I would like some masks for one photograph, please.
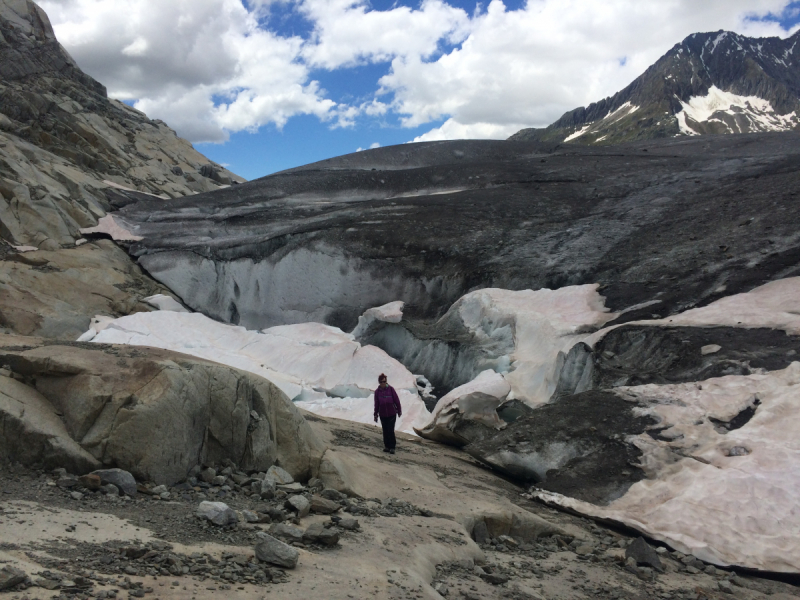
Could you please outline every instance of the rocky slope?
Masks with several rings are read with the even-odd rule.
[[[0,236],[12,244],[50,250],[73,245],[80,237],[79,228],[92,226],[111,208],[107,193],[120,186],[169,198],[215,189],[242,180],[219,166],[211,163],[160,121],[153,121],[129,106],[108,98],[104,87],[81,71],[56,39],[46,14],[32,1],[3,0],[0,4],[0,196]]]
[[[800,32],[788,38],[749,38],[732,32],[695,33],[675,46],[627,87],[609,98],[569,112],[547,128],[522,130],[508,139],[519,141],[532,140],[586,144],[615,144],[621,142],[688,135],[797,130],[800,125],[800,60],[796,53]]]

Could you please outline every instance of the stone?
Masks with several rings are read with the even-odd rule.
[[[339,491],[329,488],[325,488],[320,494],[322,497],[332,501],[339,502],[347,499],[347,495]]]
[[[255,548],[255,556],[260,561],[286,568],[292,569],[296,568],[299,557],[299,553],[296,549],[269,535],[261,533],[260,541]]]
[[[7,590],[24,582],[27,578],[26,574],[22,571],[12,566],[3,566],[0,570],[0,591]]]
[[[276,490],[275,484],[273,480],[265,477],[265,478],[252,484],[254,490],[256,490],[260,498],[265,499],[270,499],[274,498]]]
[[[665,571],[663,565],[657,552],[648,544],[644,538],[640,536],[633,541],[627,548],[625,554],[626,558],[632,558],[636,561],[637,565],[643,565],[651,567],[661,572]]]
[[[296,495],[291,497],[285,502],[285,507],[296,512],[298,518],[302,518],[308,515],[311,508],[311,504],[308,499],[301,495]]]
[[[79,477],[79,481],[82,486],[87,489],[91,491],[98,491],[102,486],[102,482],[101,478],[97,475],[93,474],[87,474]]]
[[[477,544],[481,545],[489,543],[490,538],[486,524],[484,520],[480,520],[475,523],[473,528],[472,535],[473,539]]]
[[[339,543],[339,534],[334,530],[329,528],[325,528],[322,523],[315,523],[308,527],[303,536],[303,541],[309,543],[316,543],[331,547]]]
[[[354,531],[360,529],[360,525],[357,519],[351,518],[342,518],[337,525],[343,529],[348,530]]]
[[[83,499],[84,495],[83,493],[76,491],[74,491],[70,493],[70,497],[74,500],[78,500],[78,501]]]
[[[274,481],[278,485],[286,485],[290,484],[294,482],[294,478],[285,470],[277,465],[272,465],[268,470],[266,476]]]
[[[293,542],[302,542],[304,534],[304,531],[300,528],[295,526],[282,523],[275,523],[270,526],[269,530],[271,534],[277,537],[285,538]]]
[[[103,486],[102,485],[101,489],[106,495],[115,496],[119,496],[119,488],[113,484],[107,484]]]
[[[137,493],[137,488],[136,481],[133,475],[129,472],[119,468],[96,470],[92,474],[98,476],[104,484],[112,484],[125,494],[131,497],[135,497]]]
[[[332,514],[337,512],[341,509],[341,505],[333,501],[317,495],[312,495],[310,510],[315,513],[322,514]]]
[[[226,477],[222,475],[217,475],[219,476],[214,477],[211,482],[208,482],[212,485],[219,486],[224,486],[226,483],[227,479]]]
[[[594,547],[589,544],[579,544],[575,549],[575,553],[579,556],[585,556],[594,553]]]
[[[155,486],[150,490],[153,495],[159,495],[159,496],[164,493],[168,492],[168,490],[167,486],[166,486],[162,484],[162,485]]]
[[[249,523],[258,523],[262,521],[258,514],[250,510],[242,510],[242,516],[245,521]]]
[[[57,486],[61,488],[70,489],[79,486],[80,482],[79,478],[69,475],[67,475],[58,479],[56,482]]]
[[[489,583],[493,585],[501,585],[508,582],[510,578],[506,575],[498,573],[483,573],[479,576]]]
[[[198,476],[198,479],[208,484],[212,484],[217,474],[215,469],[211,467],[206,467],[208,468],[203,469]]]
[[[725,593],[729,594],[733,594],[734,590],[733,586],[730,581],[722,580],[717,582],[719,590]]]
[[[218,526],[225,526],[237,523],[238,519],[236,512],[231,509],[227,504],[220,502],[202,501],[196,512],[197,516],[208,520]]]

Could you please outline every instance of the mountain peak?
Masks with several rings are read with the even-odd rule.
[[[797,130],[800,124],[800,51],[797,47],[799,32],[788,38],[750,38],[734,32],[721,30],[714,32],[694,33],[678,43],[628,86],[613,96],[569,112],[547,128],[522,130],[509,139],[572,142],[586,144],[609,144],[635,140],[691,135]]]

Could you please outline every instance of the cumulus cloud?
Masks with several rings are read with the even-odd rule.
[[[430,62],[414,56],[394,58],[390,72],[380,80],[383,93],[394,95],[394,110],[401,114],[406,125],[415,126],[444,117],[450,117],[445,124],[416,140],[440,139],[464,133],[488,137],[502,135],[521,124],[544,127],[572,108],[588,104],[621,90],[674,45],[693,32],[728,29],[755,36],[787,35],[776,22],[758,21],[757,17],[781,12],[789,3],[781,0],[673,0],[662,2],[567,0],[530,0],[523,10],[508,11],[500,0],[492,0],[485,13],[472,18],[469,37],[458,47]]]
[[[764,19],[791,10],[789,0],[668,0],[648,2],[637,0],[530,0],[519,10],[508,10],[501,0],[495,0],[471,14],[442,0],[424,0],[416,9],[397,4],[387,11],[372,10],[366,0],[300,0],[279,5],[309,26],[303,35],[291,34],[269,19],[280,0],[102,0],[41,0],[61,40],[82,68],[105,84],[113,97],[137,101],[135,106],[155,118],[162,118],[192,141],[223,141],[230,132],[253,130],[271,123],[279,128],[296,115],[314,115],[329,127],[353,127],[364,118],[416,128],[435,121],[445,123],[418,137],[416,141],[472,137],[506,137],[523,126],[545,126],[568,110],[606,97],[627,85],[673,45],[693,32],[727,29],[754,36],[789,35],[774,20]],[[368,64],[386,65],[371,97],[338,103],[312,77],[316,69],[347,79],[349,67]]]

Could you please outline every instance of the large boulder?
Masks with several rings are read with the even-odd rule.
[[[454,389],[439,400],[431,416],[431,420],[425,427],[415,430],[420,436],[437,441],[462,446],[491,435],[507,425],[500,418],[497,411],[511,391],[511,387],[502,375],[487,369],[472,381]]]
[[[233,368],[159,349],[76,343],[45,343],[40,339],[1,335],[0,340],[0,365],[5,364],[26,383],[26,393],[59,414],[67,435],[56,436],[61,443],[75,449],[75,442],[88,455],[81,470],[87,471],[99,464],[123,468],[139,478],[169,484],[184,478],[190,469],[199,463],[217,463],[229,458],[243,469],[265,471],[276,462],[296,479],[306,479],[317,469],[324,449],[297,410],[275,386],[265,379]],[[74,463],[76,450],[69,455]]]

